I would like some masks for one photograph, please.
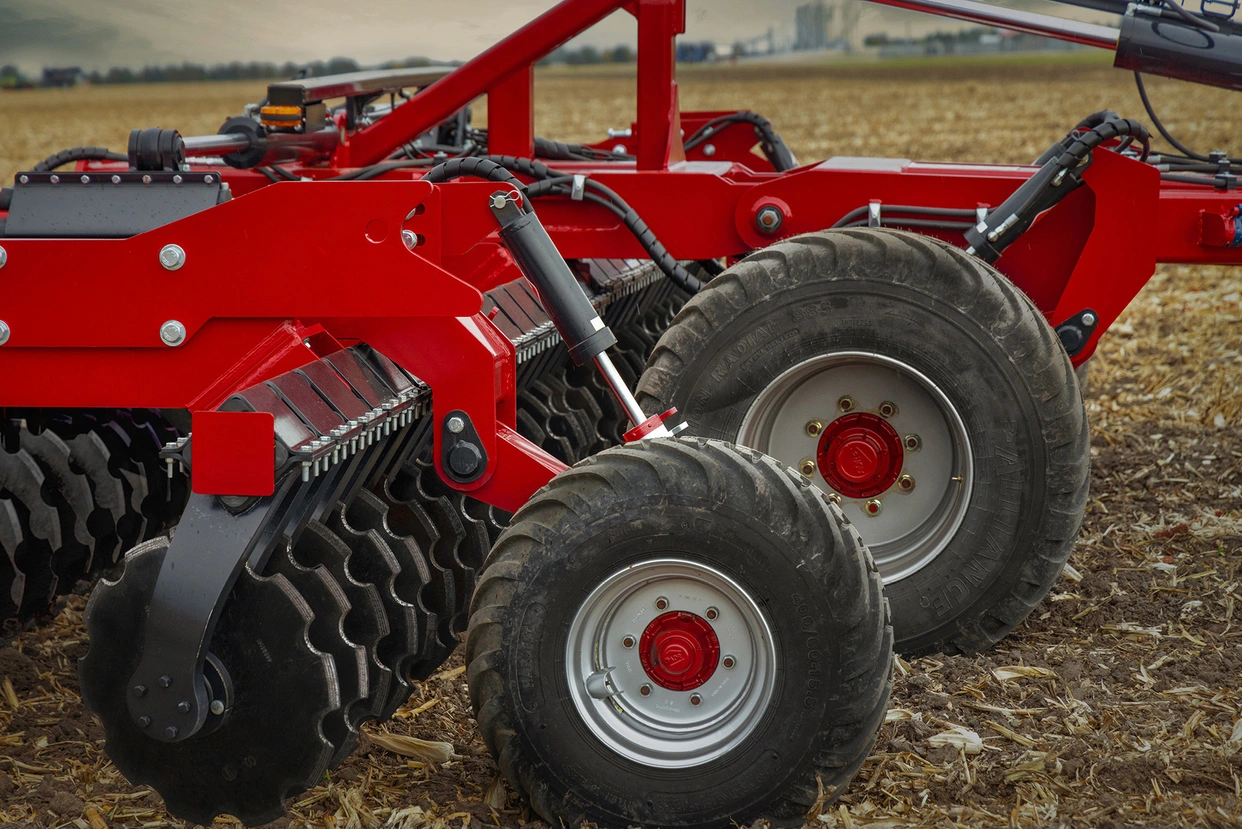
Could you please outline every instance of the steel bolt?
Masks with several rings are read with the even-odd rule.
[[[724,668],[729,669],[735,668],[736,661],[733,656],[729,655],[730,656],[725,656],[722,660],[722,664]]]
[[[808,436],[813,437],[817,437],[823,432],[823,423],[817,420],[813,420],[806,423],[805,430]]]
[[[185,251],[178,245],[174,244],[167,244],[159,251],[159,259],[160,263],[166,270],[175,271],[179,269],[185,264],[186,258]]]
[[[86,184],[90,184],[90,176],[83,174],[80,178],[81,183]]]
[[[826,494],[825,497],[828,502],[838,506],[843,502],[840,495],[834,492]]]
[[[894,417],[898,412],[897,406],[890,401],[885,401],[880,404],[878,410],[880,415],[886,419]]]
[[[905,435],[903,442],[903,446],[908,451],[915,452],[920,450],[922,445],[921,438],[916,434]]]
[[[697,694],[692,694],[689,699],[690,703],[695,706],[700,705],[702,701],[701,695]]]
[[[220,700],[213,700],[210,704],[209,709],[212,714],[218,716],[223,714],[225,709],[224,703]]]
[[[146,728],[150,726],[152,721],[150,717],[143,715],[138,718],[137,722],[141,728]]]
[[[911,475],[905,474],[900,477],[897,483],[899,489],[904,492],[909,492],[914,490],[915,486],[915,480]]]
[[[24,185],[29,183],[29,177],[23,174],[19,178],[19,182]]]
[[[838,409],[843,412],[848,412],[854,409],[856,404],[853,398],[847,395],[848,396],[842,396],[838,401]]]
[[[57,184],[60,182],[60,178],[57,174],[52,174],[49,179],[52,184]]]
[[[149,175],[143,175],[141,179],[144,185],[150,185],[152,182],[152,177]]]
[[[1081,320],[1083,325],[1089,327],[1093,327],[1097,321],[1096,314],[1089,312],[1082,314]]]
[[[656,599],[655,604],[656,608],[660,610],[664,610],[668,608],[669,604],[668,599],[664,597],[660,597]]]
[[[882,512],[882,503],[877,499],[871,499],[865,504],[864,511],[869,517],[876,517]]]
[[[412,231],[406,229],[401,232],[402,241],[408,249],[413,250],[417,245],[417,235]]]
[[[784,221],[784,214],[780,209],[772,205],[767,205],[759,210],[756,216],[756,222],[761,232],[771,235],[779,231]]]
[[[159,677],[159,685],[163,688],[167,689],[173,684],[173,680],[171,676],[167,675]]]
[[[7,261],[7,253],[2,246],[0,248],[0,268],[3,268]]]
[[[174,184],[180,184],[184,181],[181,175],[178,174],[173,176],[173,180]]]
[[[185,714],[189,713],[191,709],[191,704],[187,701],[182,701],[177,704],[177,710],[181,713]]]
[[[717,149],[714,144],[706,144],[703,151],[705,156],[709,157],[713,157],[716,153]]]
[[[179,734],[179,729],[175,726],[168,726],[165,730],[165,736],[171,740],[176,739]]]
[[[162,325],[160,331],[160,339],[167,345],[173,347],[178,346],[184,342],[186,335],[186,330],[183,324],[175,320],[170,320]]]
[[[8,325],[4,321],[0,321],[0,346],[6,343],[10,336],[11,331]]]
[[[639,689],[639,693],[644,696],[649,696],[651,692],[651,686],[647,684],[643,684]]]
[[[454,416],[449,418],[446,424],[448,431],[454,434],[459,434],[463,432],[465,428],[465,423],[462,417]]]
[[[206,175],[204,178],[204,183],[209,185],[214,183],[214,177],[210,175]]]
[[[705,612],[705,615],[708,620],[714,620],[718,618],[719,612],[717,608],[713,607],[709,607]]]
[[[148,690],[146,686],[141,684],[133,687],[133,692],[136,697],[142,698],[147,694]]]
[[[115,185],[121,184],[121,177],[114,174],[111,178],[111,182]]]
[[[809,478],[815,475],[816,469],[816,465],[814,461],[809,459],[805,459],[799,463],[799,470],[804,476]]]
[[[622,643],[624,647],[628,649],[634,647],[635,643],[635,637],[627,635],[623,638]]]

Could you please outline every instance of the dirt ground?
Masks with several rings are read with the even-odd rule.
[[[1008,639],[987,655],[900,661],[889,719],[872,757],[840,801],[807,821],[819,826],[1235,826],[1242,822],[1242,619],[1238,612],[1242,531],[1242,270],[1166,266],[1156,275],[1105,339],[1093,364],[1087,399],[1093,430],[1092,495],[1080,541],[1052,596]],[[958,63],[909,67],[730,68],[686,73],[682,91],[685,108],[750,108],[769,116],[803,159],[860,154],[998,162],[1028,162],[1086,113],[1105,107],[1142,118],[1129,76],[1092,63]],[[81,618],[84,599],[74,595],[51,624],[24,632],[0,650],[0,822],[82,827],[172,825],[155,793],[129,786],[104,758],[101,729],[77,697],[75,664],[86,648]],[[407,757],[370,740],[323,785],[297,798],[281,825],[422,827],[517,826],[535,819],[504,786],[474,727],[460,660],[418,689],[394,720],[369,731],[450,743]],[[121,148],[130,126],[176,126],[186,133],[213,131],[225,114],[257,96],[255,86],[219,85],[0,94],[0,176],[72,143],[108,143]],[[631,80],[610,71],[593,75],[552,73],[540,78],[540,132],[565,141],[600,137],[632,101]],[[1166,120],[1191,147],[1241,152],[1229,93],[1157,81],[1152,92]]]

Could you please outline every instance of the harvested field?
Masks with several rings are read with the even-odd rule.
[[[1160,271],[1105,339],[1093,366],[1087,404],[1093,427],[1093,494],[1080,542],[1052,596],[1001,646],[982,656],[926,658],[900,664],[889,719],[873,756],[841,800],[809,822],[822,826],[1233,826],[1242,822],[1242,594],[1242,269],[1169,267]],[[996,162],[1028,162],[1086,113],[1105,107],[1142,119],[1130,76],[1095,63],[969,63],[892,67],[770,67],[691,71],[683,79],[683,106],[689,108],[751,108],[770,117],[802,159],[863,154]],[[51,624],[24,632],[0,649],[0,820],[38,826],[161,826],[169,822],[157,795],[121,780],[101,751],[102,731],[78,701],[75,663],[85,650],[81,596],[73,596]],[[534,818],[497,780],[494,765],[476,734],[459,658],[420,688],[410,702],[323,785],[296,798],[284,826],[517,826]],[[257,86],[224,84],[0,94],[0,176],[66,146],[91,143],[123,148],[130,126],[176,126],[186,133],[213,131],[225,115],[259,94]],[[539,131],[562,140],[596,139],[632,110],[632,82],[614,72],[557,73],[540,77]],[[1229,93],[1157,81],[1152,91],[1167,122],[1191,147],[1240,151]],[[428,746],[405,738],[449,743]]]

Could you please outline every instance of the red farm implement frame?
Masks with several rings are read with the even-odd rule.
[[[206,823],[221,811],[262,823],[351,751],[361,721],[386,717],[450,654],[474,595],[467,657],[480,728],[510,781],[550,821],[703,826],[803,814],[825,784],[840,791],[868,753],[886,706],[892,650],[976,650],[1003,636],[1041,599],[1067,557],[1086,496],[1085,420],[1070,364],[1080,365],[1160,263],[1235,264],[1242,260],[1242,223],[1230,158],[1157,165],[1144,127],[1106,112],[1087,119],[1031,167],[840,157],[798,167],[767,121],[748,112],[680,112],[674,55],[686,21],[685,0],[567,0],[454,71],[366,73],[272,84],[268,98],[209,137],[135,130],[125,162],[91,147],[19,177],[0,203],[0,359],[9,451],[0,474],[0,535],[14,583],[53,595],[136,541],[122,577],[97,589],[86,614],[93,647],[82,663],[83,698],[105,723],[110,756],[131,781],[153,784],[176,815]],[[637,116],[627,131],[590,146],[553,145],[534,135],[534,64],[560,45],[622,8],[638,20]],[[554,457],[551,426],[532,439],[522,389],[543,386],[531,365],[560,340],[606,395],[581,407],[615,407],[626,447]],[[658,274],[633,262],[649,257],[666,273],[665,288],[699,293],[664,336],[634,399],[636,373],[607,356]],[[991,16],[962,0],[899,4],[1111,47],[1110,29]],[[916,556],[875,529],[926,493],[938,524]],[[925,385],[826,385],[804,412],[791,382],[863,365]],[[782,329],[765,307],[824,317],[823,354],[795,357],[807,326]],[[118,492],[109,543],[65,517],[97,509],[106,483]],[[153,516],[134,480],[167,462],[168,476],[167,515]],[[1234,24],[1145,7],[1158,26],[1214,26],[1224,49],[1233,49]],[[969,410],[954,380],[986,362],[1001,367],[973,378],[1001,413]],[[958,341],[921,356],[919,340],[955,326],[994,348],[977,354]],[[161,533],[178,518],[176,465],[193,470],[191,499],[173,542]],[[693,434],[745,443],[796,468],[711,440],[672,437],[676,405]],[[736,415],[704,382],[756,384]],[[192,437],[158,429],[158,409],[191,413]],[[462,115],[486,94],[490,126],[479,140]],[[539,405],[561,415],[581,388],[562,383]],[[1046,544],[1044,571],[1026,573],[1026,536]],[[509,512],[518,511],[474,592],[475,575]],[[784,411],[804,443],[787,448],[771,434]],[[30,480],[62,482],[61,499],[34,501]],[[836,506],[863,523],[877,569]],[[139,455],[134,430],[160,435],[160,451]],[[1002,618],[993,610],[1017,584],[1032,585]],[[925,482],[939,451],[946,493]],[[874,339],[902,326],[915,333],[906,344]],[[96,475],[81,458],[93,446],[103,459]],[[888,625],[880,578],[887,582],[896,632]],[[770,373],[752,382],[747,368],[765,359]],[[122,531],[129,514],[140,513],[146,530]],[[937,381],[934,363],[966,362]],[[30,615],[18,589],[9,616]]]

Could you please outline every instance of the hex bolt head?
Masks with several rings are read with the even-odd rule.
[[[0,247],[0,268],[4,267],[7,261],[7,253],[3,247]]]
[[[134,695],[139,698],[145,697],[148,691],[147,686],[139,684],[134,687],[133,690]]]
[[[853,410],[856,404],[853,398],[847,395],[848,396],[842,396],[838,401],[838,409],[842,412],[848,412]]]
[[[727,655],[722,659],[722,663],[723,667],[727,669],[731,669],[735,667],[736,663],[735,657],[731,655]]]
[[[220,700],[213,700],[210,704],[209,709],[212,715],[221,716],[224,713],[225,707],[224,703]]]
[[[448,419],[446,423],[446,427],[451,434],[461,434],[465,428],[465,423],[464,419],[458,416],[453,416]]]
[[[715,620],[719,617],[719,612],[717,608],[713,607],[708,607],[705,612],[705,617],[709,620]]]
[[[655,602],[655,605],[658,610],[664,610],[668,608],[669,602],[667,598],[663,597],[658,597]]]
[[[872,499],[867,501],[864,507],[864,513],[870,517],[877,517],[881,512],[883,507],[882,502],[877,499]]]
[[[713,157],[716,153],[717,150],[715,144],[708,144],[704,146],[703,151],[705,156],[709,157]]]
[[[165,689],[170,687],[173,683],[172,677],[168,675],[165,675],[160,677],[158,681],[160,686]]]
[[[185,714],[189,713],[191,709],[191,704],[187,701],[182,701],[177,704],[177,709],[179,713]]]
[[[817,469],[816,464],[812,459],[805,459],[799,463],[799,470],[803,476],[810,478],[813,477]]]
[[[652,690],[650,685],[644,683],[639,689],[639,693],[643,696],[649,696]]]
[[[138,718],[137,722],[140,727],[145,729],[150,726],[152,721],[149,716],[143,715]]]
[[[825,495],[826,500],[834,505],[839,506],[842,502],[841,496],[834,492]]]
[[[407,249],[412,250],[417,246],[417,235],[412,231],[406,229],[401,231],[401,238]]]
[[[908,474],[904,474],[898,479],[897,486],[903,492],[910,492],[914,490],[916,483],[914,478]]]
[[[122,178],[118,175],[112,175],[111,178],[111,182],[115,185],[121,184]]]
[[[698,694],[692,694],[689,699],[690,703],[695,706],[700,705],[702,701],[702,697]]]
[[[818,420],[812,420],[807,423],[805,427],[806,434],[811,437],[819,437],[823,431],[823,423]]]
[[[897,415],[898,411],[897,405],[890,401],[883,401],[878,408],[879,414],[886,419],[891,418]]]
[[[1094,327],[1097,321],[1095,313],[1087,312],[1081,315],[1081,321],[1084,326],[1090,327]]]
[[[11,330],[5,321],[0,320],[0,345],[6,344],[11,334]]]
[[[636,641],[633,636],[628,635],[623,638],[622,642],[622,646],[628,649],[634,647]]]
[[[906,451],[916,452],[920,450],[922,445],[921,438],[916,434],[908,434],[903,439],[903,446]]]
[[[175,726],[169,726],[165,729],[164,733],[167,738],[171,740],[176,739],[179,734],[179,729]]]
[[[171,320],[164,323],[160,329],[160,337],[162,342],[166,345],[173,347],[179,346],[185,341],[186,335],[186,330],[183,324],[175,320]]]
[[[159,251],[159,259],[160,263],[166,270],[175,271],[179,269],[185,264],[186,258],[185,251],[178,245],[174,244],[167,244]]]
[[[785,218],[783,213],[780,209],[773,205],[767,205],[760,209],[756,215],[756,223],[760,231],[766,234],[771,235],[777,233],[783,224]]]

